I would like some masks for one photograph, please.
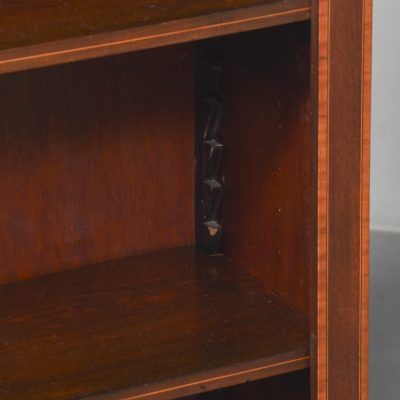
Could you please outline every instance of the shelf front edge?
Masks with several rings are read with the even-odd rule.
[[[306,369],[310,367],[310,357],[307,349],[300,349],[292,352],[245,363],[230,366],[171,380],[164,382],[149,384],[149,386],[130,389],[125,389],[120,391],[89,397],[84,400],[172,400],[178,398],[194,395],[248,382]]]
[[[253,30],[307,20],[311,19],[311,7],[308,0],[295,1],[297,7],[293,7],[293,2],[282,2],[218,13],[124,30],[51,42],[0,51],[0,74],[83,60],[164,46]]]

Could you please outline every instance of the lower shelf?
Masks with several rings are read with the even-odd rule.
[[[83,399],[171,399],[305,368],[309,365],[308,322],[304,316],[271,294],[266,293],[256,280],[224,257],[209,257],[192,248],[185,247],[166,250],[51,275],[6,285],[0,287],[0,398],[4,400],[25,399],[56,400]]]

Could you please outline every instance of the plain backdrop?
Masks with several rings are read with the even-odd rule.
[[[400,394],[400,19],[400,0],[374,0],[373,35],[372,113],[371,184],[371,230],[370,301],[370,400],[400,400]]]
[[[400,19],[400,0],[374,0],[373,35],[373,67],[372,90],[372,120],[371,183],[371,226],[373,230],[395,231],[400,232]]]

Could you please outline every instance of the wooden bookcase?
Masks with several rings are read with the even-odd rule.
[[[29,1],[0,3],[0,399],[5,400],[109,400],[198,399],[367,400],[368,211],[371,8],[370,0],[189,0],[109,0]]]

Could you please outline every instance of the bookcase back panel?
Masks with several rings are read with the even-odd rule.
[[[221,45],[224,61],[223,125],[222,132],[224,147],[223,167],[225,184],[223,212],[223,252],[244,268],[248,269],[269,288],[307,314],[309,306],[309,281],[312,262],[312,246],[311,225],[313,217],[312,203],[316,194],[313,188],[315,142],[311,138],[310,68],[309,23],[300,23],[229,37],[223,40]]]
[[[38,275],[151,250],[192,243],[194,239],[194,153],[193,120],[194,89],[192,46],[179,46],[0,76],[0,260],[0,283],[29,278]]]

